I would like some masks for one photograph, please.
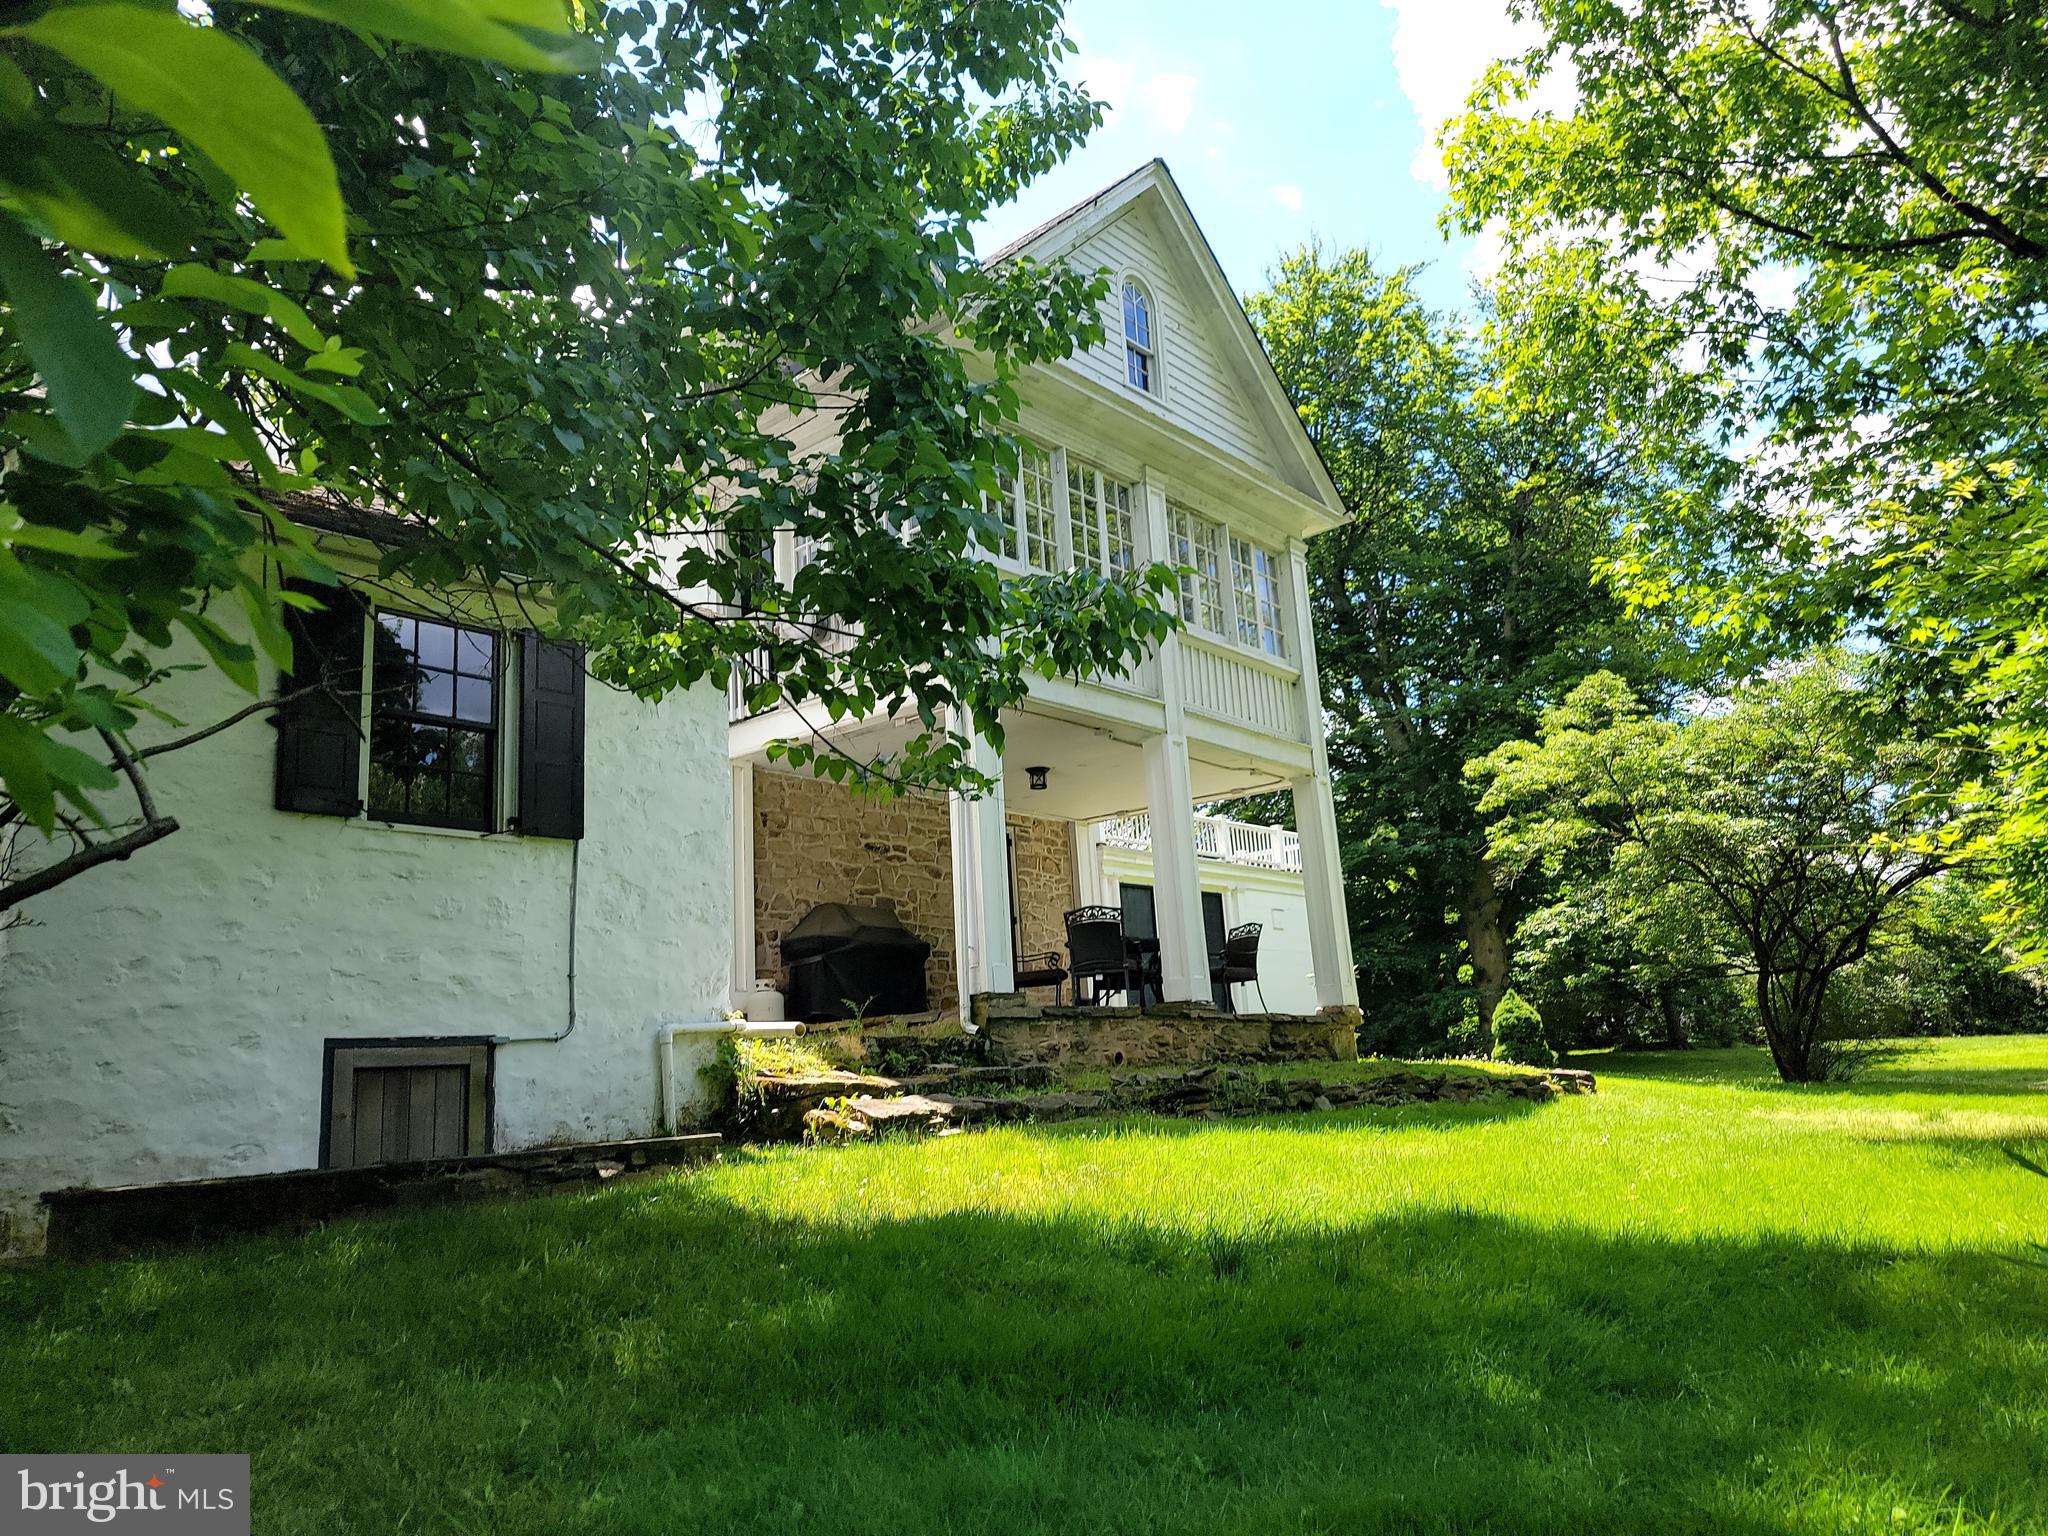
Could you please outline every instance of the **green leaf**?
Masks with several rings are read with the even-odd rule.
[[[253,694],[258,690],[258,680],[254,662],[254,651],[249,645],[235,640],[204,614],[190,611],[179,611],[174,616],[199,642],[223,673],[246,691]]]
[[[354,276],[346,246],[344,211],[334,164],[319,126],[306,106],[254,51],[217,28],[188,21],[175,11],[124,4],[59,5],[13,31],[59,54],[98,79],[130,105],[159,118],[228,174],[287,239],[323,260],[340,275]]]
[[[382,425],[387,420],[367,394],[352,386],[323,384],[305,378],[268,356],[240,343],[231,343],[223,352],[227,360],[284,386],[300,396],[321,401],[338,410],[349,419],[363,425]]]
[[[52,693],[74,680],[83,655],[70,630],[89,616],[91,607],[72,585],[51,572],[26,565],[9,555],[0,554],[0,676],[30,696]]]
[[[204,266],[189,263],[172,268],[160,285],[159,292],[169,298],[204,298],[275,322],[291,339],[310,350],[319,351],[328,345],[328,339],[294,300],[259,280],[223,273]]]
[[[75,134],[46,132],[39,124],[0,125],[0,206],[45,230],[51,237],[75,247],[115,257],[157,259],[191,247],[194,229],[185,212],[137,168]]]
[[[569,29],[562,0],[257,0],[278,9],[449,52],[534,70],[574,73],[596,69],[602,57],[594,43]]]
[[[49,777],[42,760],[40,734],[23,720],[0,713],[0,780],[9,796],[33,825],[47,836],[55,827],[55,802]]]
[[[82,281],[64,276],[35,240],[10,218],[0,214],[0,285],[12,308],[12,327],[43,381],[54,416],[80,452],[87,457],[111,443],[127,421],[136,394],[131,365],[108,322],[96,309],[90,290]]]

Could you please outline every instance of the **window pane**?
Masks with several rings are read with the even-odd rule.
[[[421,619],[417,625],[418,634],[416,648],[418,660],[424,665],[430,667],[449,668],[454,665],[455,632],[453,627]]]
[[[1017,510],[1017,488],[1015,479],[1006,471],[998,470],[999,496],[988,507],[989,515],[1000,522],[998,549],[1003,557],[1015,559],[1018,553]]]
[[[1133,345],[1127,349],[1128,373],[1128,381],[1135,388],[1149,392],[1151,387],[1150,376],[1150,358]]]
[[[490,810],[488,780],[480,775],[458,774],[448,780],[446,814],[451,823],[481,829],[488,828]]]
[[[1051,455],[1041,450],[1029,449],[1021,461],[1022,479],[1021,498],[1024,539],[1023,559],[1032,570],[1050,572],[1057,568],[1057,522],[1054,502]]]
[[[487,724],[493,722],[493,684],[489,678],[464,676],[457,681],[454,713],[460,719]]]
[[[415,620],[407,616],[381,612],[378,616],[379,625],[390,640],[409,651],[414,645]]]
[[[445,818],[447,811],[448,780],[437,773],[416,777],[412,782],[408,809],[413,815],[438,820]]]
[[[481,774],[488,772],[490,735],[477,731],[452,730],[447,733],[447,760],[451,768],[458,773]]]
[[[460,671],[476,676],[488,677],[492,674],[495,645],[493,636],[479,631],[463,630],[458,632],[457,651],[457,666]]]
[[[423,673],[419,681],[414,709],[421,713],[445,716],[452,714],[454,709],[454,676],[448,672],[431,671]]]
[[[406,810],[406,780],[398,775],[389,765],[373,758],[370,766],[367,807],[369,814],[379,816],[403,815]]]

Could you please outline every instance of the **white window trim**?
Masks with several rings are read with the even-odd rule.
[[[518,633],[468,618],[452,619],[394,603],[371,602],[364,625],[358,723],[359,736],[357,801],[364,809],[347,822],[389,832],[471,840],[501,838],[511,833],[518,810],[518,755],[520,684],[523,650]],[[488,629],[499,639],[492,826],[487,829],[439,826],[387,820],[368,810],[375,681],[375,635],[378,616],[384,613],[463,624],[467,627]]]
[[[1134,395],[1155,401],[1164,401],[1166,381],[1163,316],[1157,296],[1159,287],[1148,276],[1134,268],[1127,268],[1118,274],[1115,298],[1119,333],[1126,349],[1118,361],[1124,388]],[[1126,286],[1135,286],[1145,305],[1150,339],[1149,344],[1141,345],[1131,338],[1124,312],[1123,296]],[[1149,359],[1148,373],[1151,387],[1141,389],[1129,381],[1129,352],[1134,346]]]

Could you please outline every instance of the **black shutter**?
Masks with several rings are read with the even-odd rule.
[[[529,835],[574,839],[583,836],[583,770],[585,725],[584,648],[577,644],[545,641],[532,632],[524,633],[520,685],[519,790],[518,830]]]
[[[361,689],[366,610],[360,599],[345,587],[299,587],[324,605],[318,610],[285,609],[285,623],[293,644],[293,670],[280,678],[280,694],[291,694],[308,687],[316,688],[281,705],[273,719],[278,732],[274,805],[284,811],[348,817],[360,815]]]

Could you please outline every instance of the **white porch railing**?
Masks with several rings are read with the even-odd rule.
[[[1242,866],[1299,872],[1303,868],[1299,833],[1279,827],[1245,823],[1226,818],[1197,815],[1194,819],[1197,856]],[[1110,819],[1101,824],[1100,840],[1106,845],[1138,851],[1149,851],[1152,845],[1151,816],[1142,812]]]

